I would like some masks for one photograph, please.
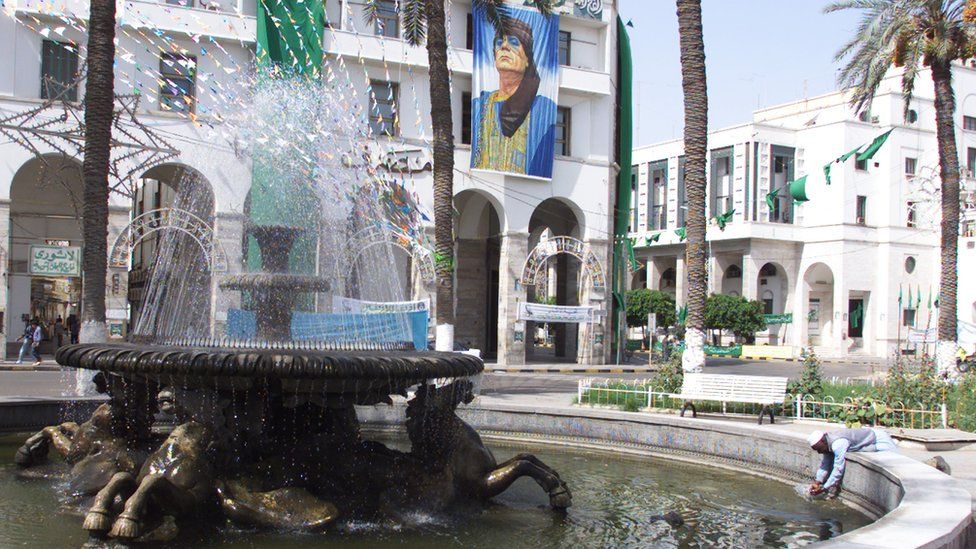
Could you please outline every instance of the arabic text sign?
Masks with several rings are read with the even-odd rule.
[[[792,313],[787,313],[785,314],[765,314],[764,318],[767,325],[782,324],[787,324],[792,323],[793,317]]]
[[[519,305],[518,316],[519,320],[524,320],[538,322],[583,323],[590,323],[595,321],[595,312],[592,306],[563,306],[539,304],[521,302]]]
[[[937,328],[932,328],[925,330],[921,329],[909,328],[907,339],[911,343],[935,343],[937,340]]]
[[[31,245],[29,253],[29,274],[34,275],[59,276],[80,276],[82,256],[80,247],[68,247],[37,245]]]

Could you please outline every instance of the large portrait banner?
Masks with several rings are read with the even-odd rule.
[[[474,58],[472,104],[472,145],[471,168],[551,180],[553,166],[558,86],[558,15],[545,16],[533,9],[505,6],[499,11],[508,20],[508,28],[504,31],[495,28],[488,19],[482,3],[475,2],[473,17]]]

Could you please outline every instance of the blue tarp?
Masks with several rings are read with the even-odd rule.
[[[335,342],[365,341],[385,343],[398,342],[413,342],[415,349],[427,349],[427,337],[428,311],[416,311],[408,313],[373,313],[365,314],[345,313],[341,314],[323,313],[294,312],[292,316],[291,331],[292,338],[296,340],[317,340]],[[227,336],[236,339],[252,339],[256,337],[256,320],[254,311],[233,309],[228,311],[227,328]]]

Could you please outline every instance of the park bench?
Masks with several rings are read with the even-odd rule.
[[[683,418],[686,409],[691,408],[694,417],[698,417],[693,401],[714,401],[722,403],[724,411],[726,403],[732,402],[757,404],[762,405],[759,416],[759,424],[762,425],[764,415],[768,414],[771,424],[774,423],[773,405],[784,403],[788,379],[783,377],[726,375],[693,373],[685,373],[680,393],[669,394],[672,398],[685,400],[680,413]]]

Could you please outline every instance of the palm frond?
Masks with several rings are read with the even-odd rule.
[[[404,39],[412,46],[419,46],[425,42],[427,31],[427,21],[426,0],[401,0],[400,12],[402,23]]]
[[[364,0],[363,9],[363,18],[366,23],[373,23],[377,20],[378,16],[378,9],[377,0]]]
[[[487,21],[496,29],[502,32],[508,31],[509,26],[509,16],[507,10],[504,8],[505,4],[504,0],[474,0],[474,5],[478,6],[484,11]]]

